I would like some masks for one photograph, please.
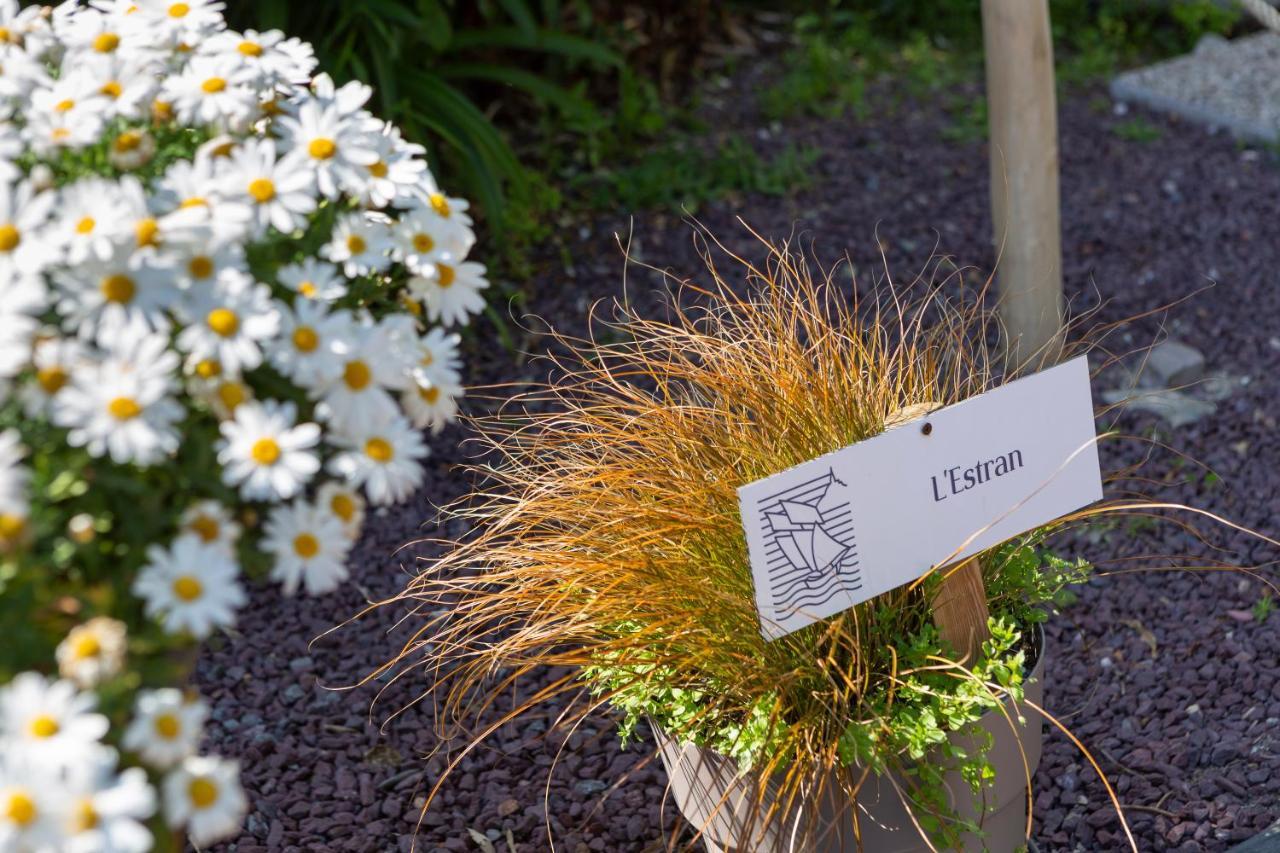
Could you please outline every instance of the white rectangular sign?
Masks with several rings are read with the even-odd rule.
[[[1084,356],[1018,380],[739,489],[739,502],[748,544],[762,633],[772,640],[919,578],[932,568],[970,556],[1102,498],[1102,490],[1087,361]]]

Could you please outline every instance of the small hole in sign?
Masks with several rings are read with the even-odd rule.
[[[926,422],[921,426],[921,431],[923,435],[927,436],[931,434],[933,430],[932,424],[930,422]]]

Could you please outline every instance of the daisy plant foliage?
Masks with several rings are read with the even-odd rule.
[[[0,662],[0,850],[140,851],[173,847],[184,834],[199,847],[236,833],[247,806],[234,760],[198,754],[207,705],[183,686],[199,642],[233,625],[247,598],[247,578],[270,577],[288,593],[326,594],[342,583],[366,507],[404,501],[421,485],[427,442],[454,417],[463,392],[457,329],[484,307],[485,268],[467,257],[475,241],[466,201],[444,194],[427,166],[423,149],[365,110],[372,90],[358,81],[339,87],[317,70],[312,46],[278,32],[231,32],[213,0],[96,0],[41,7],[0,0],[0,618],[7,636]]]

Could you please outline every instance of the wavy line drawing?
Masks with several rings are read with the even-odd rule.
[[[765,537],[770,594],[775,612],[782,619],[806,609],[820,607],[840,593],[850,593],[862,587],[850,503],[838,501],[845,485],[830,468],[827,473],[761,499],[757,507],[765,523]]]

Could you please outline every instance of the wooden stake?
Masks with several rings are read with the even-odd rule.
[[[990,637],[988,623],[989,612],[979,559],[975,557],[937,570],[942,579],[930,603],[933,610],[934,621],[943,640],[960,652],[968,662],[974,661],[982,643]],[[885,420],[886,429],[925,418],[929,412],[940,407],[935,401],[903,407],[891,413]]]
[[[1059,170],[1053,54],[1047,0],[982,0],[990,150],[990,189],[996,245],[1000,253],[997,275],[1002,320],[1008,335],[1008,356],[1013,367],[1053,364],[1059,359],[1062,343],[1063,307],[1059,213]]]

